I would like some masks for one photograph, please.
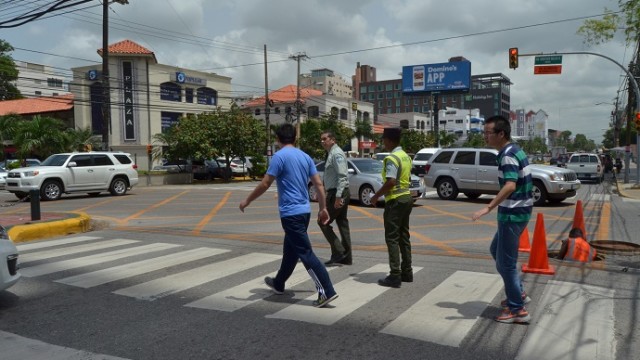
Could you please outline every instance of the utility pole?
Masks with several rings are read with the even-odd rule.
[[[109,139],[111,132],[111,114],[110,95],[109,72],[109,37],[108,33],[109,25],[108,17],[109,9],[109,0],[103,0],[103,35],[102,58],[102,87],[103,91],[102,108],[103,121],[102,130],[102,146],[103,150],[108,151],[109,149]],[[128,4],[128,0],[114,0],[111,2],[116,2],[123,5]]]
[[[300,131],[301,111],[300,86],[300,60],[308,58],[305,52],[299,52],[298,54],[289,56],[289,58],[297,61],[297,84],[296,107],[296,137],[297,147],[299,147],[300,141]]]
[[[266,163],[268,169],[269,163],[269,158],[272,154],[271,153],[270,128],[270,109],[268,85],[267,54],[267,47],[264,43],[264,60],[265,82],[265,115],[266,137]]]

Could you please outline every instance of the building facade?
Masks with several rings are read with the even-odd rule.
[[[300,88],[308,88],[321,91],[324,95],[329,95],[341,98],[352,98],[352,85],[340,76],[335,74],[332,70],[324,68],[322,69],[316,69],[307,74],[301,74],[299,80]]]
[[[109,142],[106,146],[111,150],[131,153],[142,170],[151,169],[146,150],[148,144],[154,144],[154,135],[161,133],[177,122],[184,115],[215,111],[219,105],[223,109],[230,109],[231,78],[209,73],[175,67],[158,63],[153,52],[129,40],[125,40],[109,46],[109,77],[111,122],[107,124],[109,133]],[[90,127],[96,136],[102,135],[105,126],[102,106],[104,95],[102,83],[101,65],[73,68],[73,80],[69,87],[70,91],[75,95],[75,118],[77,127]]]
[[[15,61],[16,67],[18,71],[18,78],[15,85],[23,96],[28,98],[37,97],[51,97],[65,95],[69,94],[67,81],[63,73],[49,66],[21,61]]]

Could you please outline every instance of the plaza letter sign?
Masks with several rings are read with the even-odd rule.
[[[468,61],[458,61],[445,63],[405,66],[404,65],[402,73],[402,88],[404,93],[439,91],[465,91],[469,90],[471,82],[471,63]]]

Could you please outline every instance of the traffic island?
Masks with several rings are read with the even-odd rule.
[[[7,227],[10,238],[16,243],[24,242],[57,236],[86,232],[90,230],[91,218],[85,212],[70,212],[68,213],[53,213],[43,214],[41,220],[34,221],[22,220],[28,219],[28,215],[15,215],[16,219],[6,219],[10,222]]]

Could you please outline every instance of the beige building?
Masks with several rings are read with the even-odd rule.
[[[340,76],[335,74],[332,70],[324,68],[325,69],[318,69],[312,70],[310,74],[300,74],[300,87],[303,88],[318,90],[324,94],[334,96],[340,98],[352,98],[353,89],[351,84],[350,84]]]
[[[154,144],[153,137],[167,129],[185,115],[214,111],[219,106],[225,109],[230,109],[231,78],[211,73],[179,68],[175,66],[159,64],[153,52],[128,39],[109,46],[109,75],[111,120],[109,126],[109,149],[131,153],[135,158],[140,169],[145,170],[151,168],[146,150],[148,144]],[[75,116],[76,126],[83,128],[90,127],[96,136],[101,136],[104,126],[102,107],[103,94],[101,65],[73,68],[73,80],[68,88],[75,96]],[[101,48],[97,53],[102,54]]]

